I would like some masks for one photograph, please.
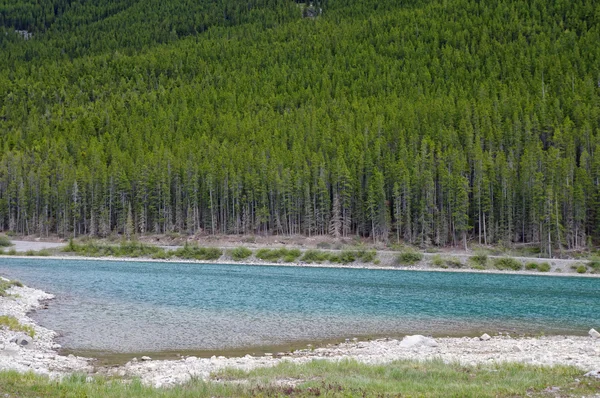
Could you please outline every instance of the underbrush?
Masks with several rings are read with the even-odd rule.
[[[407,251],[401,253],[397,255],[396,259],[396,263],[400,265],[413,265],[419,262],[423,259],[423,254],[413,251]]]
[[[505,258],[501,258],[495,259],[494,264],[495,267],[500,270],[513,270],[515,271],[520,270],[523,268],[523,264],[519,261],[509,257],[503,257]]]
[[[231,249],[228,253],[231,258],[236,261],[240,261],[245,259],[251,256],[253,252],[249,249],[245,247],[238,247],[234,249]]]
[[[336,264],[349,264],[357,261],[365,263],[374,263],[377,261],[376,256],[377,254],[375,250],[346,250],[339,252],[328,252],[317,250],[307,250],[303,255],[301,260],[307,263],[319,263],[328,262]]]

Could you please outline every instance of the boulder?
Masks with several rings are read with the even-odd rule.
[[[19,335],[17,335],[10,339],[10,343],[15,343],[20,346],[25,347],[31,347],[33,340],[30,336],[23,334]]]
[[[600,333],[594,329],[592,327],[588,333],[592,338],[599,339],[600,337]]]
[[[591,377],[600,379],[600,369],[592,371],[591,371],[585,374],[584,376],[587,377]]]
[[[402,341],[400,342],[399,346],[403,348],[408,348],[431,347],[438,347],[438,343],[434,339],[430,338],[420,335],[413,335],[404,337]]]
[[[151,359],[151,357],[147,356],[142,356],[141,359],[143,361],[150,361]]]
[[[491,337],[486,333],[484,333],[479,339],[482,341],[487,341],[491,339]]]

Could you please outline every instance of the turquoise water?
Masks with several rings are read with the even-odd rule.
[[[57,295],[47,310],[40,310],[32,315],[41,324],[62,334],[59,341],[67,349],[130,352],[173,350],[221,350],[255,346],[275,345],[298,341],[313,341],[361,336],[397,336],[410,333],[423,333],[437,335],[504,331],[530,333],[584,333],[591,327],[600,327],[600,279],[588,278],[356,269],[248,266],[238,265],[78,260],[24,259],[1,258],[0,274]]]

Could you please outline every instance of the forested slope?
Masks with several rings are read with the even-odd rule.
[[[425,245],[461,245],[469,239],[484,243],[533,242],[546,252],[560,247],[579,248],[600,241],[600,4],[590,0],[548,2],[499,0],[393,1],[328,0],[314,5],[320,17],[302,18],[303,4],[285,0],[66,1],[0,0],[0,146],[0,228],[26,234],[94,235],[179,232],[361,235]],[[14,29],[32,32],[29,41]]]

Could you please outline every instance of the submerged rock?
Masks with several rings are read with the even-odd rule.
[[[600,337],[600,333],[594,329],[593,328],[587,333],[593,338],[599,339]]]
[[[429,347],[437,347],[438,343],[434,339],[430,338],[420,335],[414,335],[410,336],[406,336],[400,343],[399,346],[403,348],[408,348]]]

